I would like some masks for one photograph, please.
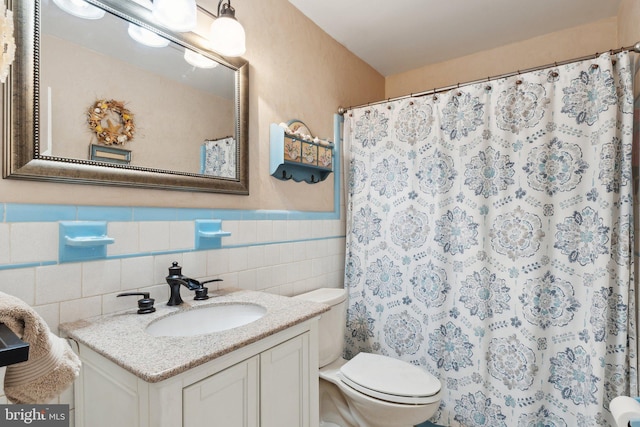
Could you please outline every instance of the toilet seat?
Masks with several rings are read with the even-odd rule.
[[[394,403],[421,405],[435,402],[440,399],[439,393],[441,385],[439,380],[424,370],[407,362],[385,356],[368,353],[359,353],[340,368],[339,376],[343,383],[360,392],[370,397]]]

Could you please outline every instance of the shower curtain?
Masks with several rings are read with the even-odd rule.
[[[622,52],[493,81],[463,86],[446,93],[398,100],[347,111],[344,126],[345,159],[348,166],[347,234],[345,286],[349,293],[345,357],[350,358],[361,351],[387,355],[418,365],[435,375],[442,383],[442,402],[432,421],[444,426],[562,427],[614,425],[608,406],[616,395],[638,395],[635,292],[633,273],[633,206],[632,191],[633,63],[629,53]]]

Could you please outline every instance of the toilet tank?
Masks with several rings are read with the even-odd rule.
[[[345,289],[329,288],[322,288],[316,290],[295,296],[297,298],[318,303],[322,303],[331,306],[330,310],[322,314],[319,323],[319,367],[322,367],[342,357],[346,324],[346,299],[347,293]]]

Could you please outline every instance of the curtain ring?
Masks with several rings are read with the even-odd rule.
[[[490,84],[490,77],[487,77],[487,85],[485,86],[485,90],[488,91],[489,91],[493,88],[492,87]]]
[[[516,86],[517,85],[518,85],[522,84],[522,80],[519,78],[515,81]],[[518,70],[517,73],[517,77],[521,77],[520,76],[520,70]]]

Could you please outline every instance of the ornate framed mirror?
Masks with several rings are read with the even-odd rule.
[[[156,23],[144,0],[86,0],[105,13],[98,19],[83,19],[65,12],[51,0],[10,0],[8,6],[14,13],[16,48],[15,60],[3,90],[3,177],[8,178],[236,194],[248,194],[248,63],[242,59],[221,57],[208,49],[208,41],[195,33],[174,33]],[[153,47],[135,41],[131,30],[154,34],[159,44]]]

